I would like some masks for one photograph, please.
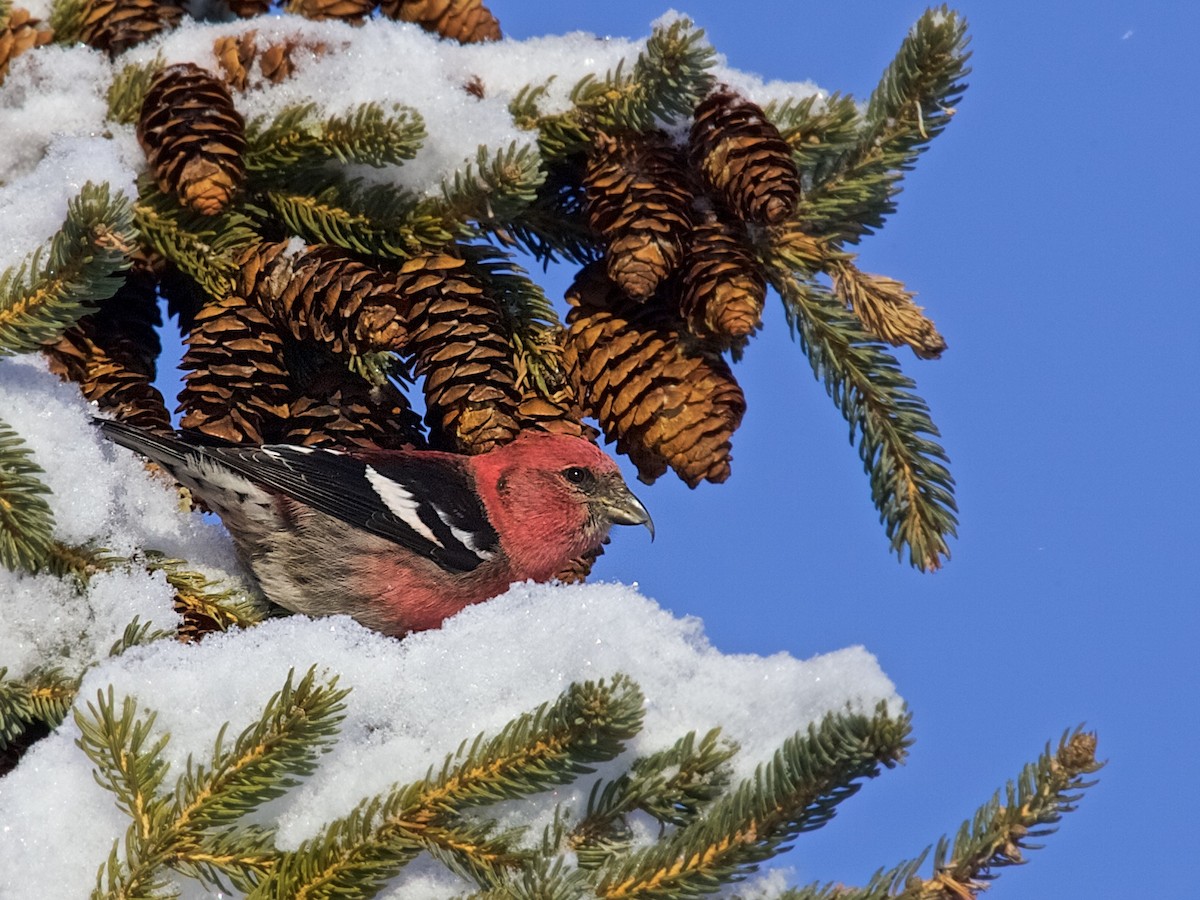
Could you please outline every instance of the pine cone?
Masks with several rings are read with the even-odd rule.
[[[605,538],[603,544],[592,551],[571,561],[566,568],[555,574],[554,578],[565,584],[583,583],[590,574],[596,560],[605,553],[605,545],[610,544],[610,538]]]
[[[6,22],[0,25],[0,83],[2,83],[7,73],[10,61],[24,52],[49,43],[53,37],[53,29],[42,25],[41,20],[33,17],[27,10],[20,8],[13,8],[10,13]]]
[[[522,393],[515,415],[518,426],[521,430],[531,430],[575,436],[594,441],[598,434],[595,429],[583,423],[583,413],[574,399],[573,390],[567,389],[548,397],[527,387]]]
[[[257,54],[256,31],[249,31],[239,35],[230,35],[217,38],[213,44],[213,53],[222,72],[225,83],[233,90],[245,90],[249,81],[250,69]]]
[[[693,488],[702,480],[722,482],[730,475],[730,439],[745,410],[744,397],[725,361],[713,350],[678,332],[682,323],[656,302],[638,303],[623,295],[594,263],[582,271],[566,295],[569,305],[566,363],[576,380],[583,409],[598,420],[608,440],[617,439],[617,450],[628,455],[638,468],[640,479],[650,484],[670,466]]]
[[[226,0],[231,11],[237,16],[241,18],[253,18],[258,16],[265,15],[270,11],[271,5],[270,0]]]
[[[698,336],[712,339],[722,347],[740,348],[760,325],[765,301],[766,282],[760,266],[745,244],[741,230],[713,217],[696,227],[690,236],[684,264],[680,269],[676,291],[680,312],[691,331]]]
[[[707,187],[741,220],[761,224],[778,224],[790,216],[799,198],[800,180],[790,149],[775,126],[768,120],[759,106],[726,87],[713,93],[697,107],[689,139],[689,155]]]
[[[425,441],[418,415],[413,411],[404,395],[390,383],[375,386],[346,368],[345,361],[330,357],[320,369],[299,391],[305,395],[292,403],[283,441],[304,446],[330,446],[399,449],[424,447]]]
[[[289,0],[287,7],[288,11],[315,20],[337,19],[360,24],[372,11],[375,5],[374,0]]]
[[[405,261],[398,270],[398,288],[409,306],[408,325],[411,336],[408,351],[414,356],[414,372],[423,377],[427,406],[426,420],[442,443],[461,452],[482,453],[512,439],[519,429],[514,418],[519,401],[512,353],[497,307],[484,293],[481,283],[464,270],[464,260],[442,254],[430,254]]]
[[[44,349],[51,370],[61,377],[76,381],[85,397],[124,421],[152,430],[170,431],[170,417],[161,394],[152,384],[156,371],[156,361],[161,349],[156,327],[161,323],[156,294],[157,279],[148,266],[139,266],[130,272],[121,288],[94,313],[85,316]]]
[[[463,43],[481,42],[499,40],[502,36],[498,20],[480,0],[383,0],[379,8],[386,17],[416,23],[426,30]]]
[[[175,194],[183,204],[205,215],[216,215],[229,205],[245,180],[245,170],[242,155],[245,149],[244,120],[234,107],[228,87],[204,70],[190,63],[167,67],[155,78],[146,94],[137,126],[138,137],[160,188],[165,192]]]
[[[92,47],[107,51],[112,58],[126,50],[178,25],[184,13],[182,0],[84,0],[80,40]]]
[[[181,423],[182,427],[240,443],[263,443],[275,436],[280,420],[288,415],[291,391],[283,358],[283,340],[260,310],[240,296],[231,295],[205,305],[196,316],[181,367],[189,371],[178,400],[186,413]]]
[[[358,261],[340,248],[312,245],[296,256],[286,252],[287,242],[255,245],[240,258],[242,295],[253,299],[267,315],[298,340],[316,342],[339,354],[358,354],[403,348],[409,341],[409,331],[406,322],[408,300],[400,294],[396,275]]]
[[[684,180],[684,159],[665,134],[657,131],[614,138],[603,134],[597,136],[583,179],[589,224],[607,243],[607,273],[628,295],[640,299],[648,298],[674,269],[683,254],[683,242],[690,228],[691,193]]]
[[[294,42],[285,41],[273,44],[265,48],[262,52],[259,59],[259,67],[264,78],[273,83],[278,84],[290,77],[295,68],[295,64],[292,58],[293,51],[300,45]],[[318,55],[323,54],[326,49],[326,45],[319,43],[302,45],[307,49]]]

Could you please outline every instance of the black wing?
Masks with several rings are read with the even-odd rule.
[[[317,510],[403,546],[454,572],[469,572],[493,556],[499,549],[499,539],[467,474],[451,460],[414,453],[378,455],[362,458],[332,450],[279,445],[256,447],[214,443],[204,439],[193,440],[189,435],[161,437],[121,423],[102,421],[101,428],[115,441],[159,461],[177,466],[203,458],[260,485],[293,498]]]

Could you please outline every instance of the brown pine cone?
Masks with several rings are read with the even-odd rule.
[[[223,75],[223,80],[233,90],[245,90],[249,82],[250,69],[257,54],[255,31],[249,31],[239,35],[228,35],[217,38],[213,44],[213,51]]]
[[[512,439],[519,429],[514,417],[520,400],[511,349],[498,309],[484,291],[480,281],[464,270],[464,260],[436,253],[407,260],[398,269],[397,287],[409,306],[407,323],[411,337],[407,350],[413,356],[415,373],[423,378],[431,440],[461,452],[480,454]]]
[[[377,387],[348,369],[344,361],[331,356],[299,390],[303,396],[292,402],[282,441],[303,446],[321,446],[408,449],[425,447],[425,441],[419,417],[411,408],[406,397],[389,382]]]
[[[374,0],[289,0],[287,7],[288,11],[315,20],[337,19],[359,24],[371,13],[375,6]]]
[[[137,127],[138,137],[160,188],[177,196],[183,204],[205,215],[217,214],[227,207],[246,179],[242,155],[245,149],[244,120],[234,107],[229,90],[222,82],[198,66],[188,63],[165,68],[152,82],[144,100]]]
[[[724,348],[741,348],[760,325],[765,301],[766,281],[760,266],[746,245],[741,230],[712,216],[691,233],[684,263],[679,272],[675,291],[680,312],[691,331],[698,336],[711,339]]]
[[[651,296],[676,267],[683,253],[683,243],[691,226],[690,212],[693,196],[685,181],[683,157],[663,132],[653,132],[612,137],[602,134],[596,137],[583,179],[588,224],[605,239],[608,275],[630,296],[641,299]]]
[[[88,45],[108,52],[110,56],[115,57],[126,50],[178,25],[184,13],[183,0],[85,0],[83,12],[80,39]]]
[[[226,0],[231,11],[237,16],[241,18],[253,18],[258,16],[265,15],[270,11],[271,4],[270,0]]]
[[[498,20],[480,0],[383,0],[380,6],[381,13],[390,18],[418,24],[426,30],[463,43],[481,42],[499,40],[502,36]]]
[[[2,83],[7,73],[10,61],[24,52],[49,43],[53,37],[53,29],[43,25],[41,20],[33,17],[27,10],[13,7],[6,21],[0,21],[0,83]]]
[[[713,93],[697,107],[689,138],[689,154],[691,161],[707,187],[741,220],[760,224],[777,224],[787,219],[794,210],[800,194],[799,176],[789,147],[758,105],[727,88],[722,88]]]
[[[521,430],[533,430],[575,436],[594,441],[598,434],[596,430],[582,422],[583,413],[573,398],[573,390],[568,389],[547,397],[527,387],[522,393],[515,415],[518,426]]]
[[[148,265],[132,269],[121,288],[95,312],[83,317],[44,350],[51,370],[60,376],[78,382],[84,396],[124,421],[155,431],[170,431],[170,417],[161,394],[152,384],[156,371],[156,362],[161,348],[156,328],[161,322],[155,289],[157,280]]]
[[[589,575],[596,561],[605,551],[605,545],[611,542],[609,538],[605,538],[604,542],[593,551],[571,561],[566,568],[555,574],[555,579],[565,584],[583,583]]]
[[[566,365],[574,377],[584,411],[598,420],[608,440],[616,439],[618,451],[627,454],[638,467],[640,479],[650,484],[670,466],[691,487],[703,481],[723,482],[730,474],[731,438],[745,411],[745,399],[726,363],[715,350],[680,332],[682,324],[669,310],[655,302],[639,303],[625,296],[604,274],[597,263],[583,269],[566,295],[572,308],[567,317]]]
[[[403,349],[410,339],[406,319],[408,303],[397,286],[397,274],[361,262],[337,247],[313,245],[294,255],[286,252],[287,242],[258,244],[241,257],[241,294],[254,300],[269,317],[299,341],[314,341],[341,355]]]
[[[196,316],[180,368],[189,370],[178,400],[186,413],[181,422],[182,427],[240,443],[263,443],[275,436],[281,420],[288,415],[291,392],[283,356],[284,340],[259,309],[238,295],[231,295],[205,305]]]

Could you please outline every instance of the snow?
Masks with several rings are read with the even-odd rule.
[[[165,580],[135,565],[94,577],[84,593],[50,577],[0,572],[0,661],[15,676],[49,660],[83,674],[79,705],[110,689],[157,713],[156,732],[171,734],[164,756],[177,776],[190,756],[206,756],[222,722],[233,736],[251,722],[293,669],[300,675],[312,666],[351,690],[339,738],[314,775],[270,807],[280,846],[292,847],[369,796],[415,779],[478,733],[494,734],[517,715],[557,698],[570,683],[629,674],[646,693],[645,724],[623,761],[667,747],[690,730],[703,734],[716,725],[742,748],[734,760],[737,776],[746,777],[790,735],[833,710],[871,710],[881,699],[898,711],[896,690],[867,651],[856,646],[801,661],[786,655],[724,655],[707,641],[698,618],[678,618],[625,584],[515,585],[507,594],[454,616],[441,629],[396,640],[368,630],[346,617],[273,619],[249,630],[212,635],[196,645],[160,640],[109,659],[107,650],[133,615],[167,628],[175,623]],[[0,411],[31,448],[48,484],[60,540],[96,542],[123,554],[151,547],[205,566],[209,572],[237,575],[221,529],[179,510],[173,488],[150,475],[132,454],[104,442],[90,423],[91,408],[70,385],[59,383],[35,357],[0,361]],[[0,897],[10,896],[17,885],[57,883],[63,897],[85,896],[125,821],[91,775],[91,763],[75,744],[79,731],[70,717],[50,736],[32,746],[15,770],[0,781]],[[504,825],[531,824],[533,836],[550,820],[556,803],[580,812],[592,781],[586,777],[549,795],[492,809]],[[426,860],[385,897],[450,896],[466,887],[445,869]],[[619,760],[599,772],[616,772]]]
[[[55,538],[70,545],[91,544],[123,557],[150,548],[173,558],[183,558],[211,578],[237,578],[237,564],[223,530],[196,517],[180,515],[178,491],[166,480],[151,480],[137,458],[104,442],[89,422],[94,411],[81,397],[76,387],[51,376],[39,356],[26,356],[0,360],[0,418],[19,434],[45,472],[38,477],[52,492],[46,497],[55,519]],[[0,667],[7,667],[9,677],[20,677],[39,664],[49,661],[73,675],[107,651],[135,616],[160,628],[174,628],[179,620],[171,605],[173,594],[161,573],[150,573],[139,565],[96,576],[82,594],[51,576],[31,578],[0,568]]]

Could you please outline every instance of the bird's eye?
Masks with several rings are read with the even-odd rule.
[[[584,468],[578,467],[570,467],[562,471],[563,476],[570,482],[576,484],[583,484],[587,479],[588,473]]]

